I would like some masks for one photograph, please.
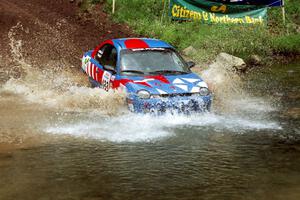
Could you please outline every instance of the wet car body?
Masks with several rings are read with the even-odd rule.
[[[94,49],[85,53],[82,59],[82,69],[88,76],[93,87],[100,87],[107,91],[111,89],[118,89],[126,92],[127,96],[126,101],[130,111],[140,113],[164,113],[168,111],[178,113],[185,113],[209,111],[211,104],[212,98],[206,83],[196,74],[189,70],[195,64],[191,62],[185,62],[172,46],[160,40],[144,38],[125,38],[123,39],[106,40]]]

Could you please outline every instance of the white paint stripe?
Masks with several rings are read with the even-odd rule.
[[[95,81],[95,68],[93,64],[91,65],[92,67],[92,76]]]
[[[187,91],[188,90],[188,86],[186,85],[176,85],[176,87],[181,88],[183,90]]]
[[[89,70],[89,76],[92,77],[92,63],[90,63]]]
[[[199,87],[193,87],[190,92],[193,93],[198,93],[199,91]]]
[[[86,74],[88,74],[88,63],[85,69]]]
[[[193,83],[199,81],[199,79],[189,78],[181,78],[184,80],[188,82]]]
[[[148,79],[138,80],[134,81],[134,83],[139,83],[151,81],[156,80],[154,79],[150,78],[152,79]]]
[[[205,87],[208,88],[207,84],[206,83],[202,81],[203,82],[199,82],[197,85],[201,87]]]
[[[168,94],[164,91],[159,89],[155,89],[161,94]]]
[[[89,71],[90,61],[87,66],[86,71],[87,75],[89,75]]]
[[[173,81],[173,84],[184,84],[184,83],[181,79],[177,78]]]

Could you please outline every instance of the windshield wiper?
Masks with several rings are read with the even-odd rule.
[[[146,74],[142,71],[136,70],[122,70],[121,73],[133,73],[142,74]]]
[[[184,71],[170,70],[159,70],[150,72],[152,74],[156,74],[167,73],[182,74],[188,74],[189,72]]]

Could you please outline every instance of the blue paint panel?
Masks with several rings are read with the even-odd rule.
[[[173,48],[172,46],[165,42],[157,39],[141,38],[137,38],[141,40],[142,40],[148,44],[150,48]],[[115,45],[116,48],[125,49],[126,49],[125,43],[124,42],[129,39],[133,39],[131,38],[124,38],[120,39],[114,39],[113,41]]]
[[[84,56],[90,56],[90,58],[93,51],[94,50],[92,50],[89,51],[84,54]]]
[[[165,42],[160,40],[150,39],[144,39],[144,41],[148,44],[150,48],[173,48],[172,46]]]

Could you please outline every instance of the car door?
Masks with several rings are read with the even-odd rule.
[[[91,69],[95,71],[92,72],[92,77],[99,85],[101,87],[107,91],[111,88],[112,82],[112,77],[116,74],[117,68],[117,50],[113,45],[109,44],[105,44],[104,46],[100,48],[94,57],[95,58],[91,58],[91,63],[95,65],[95,69]]]

